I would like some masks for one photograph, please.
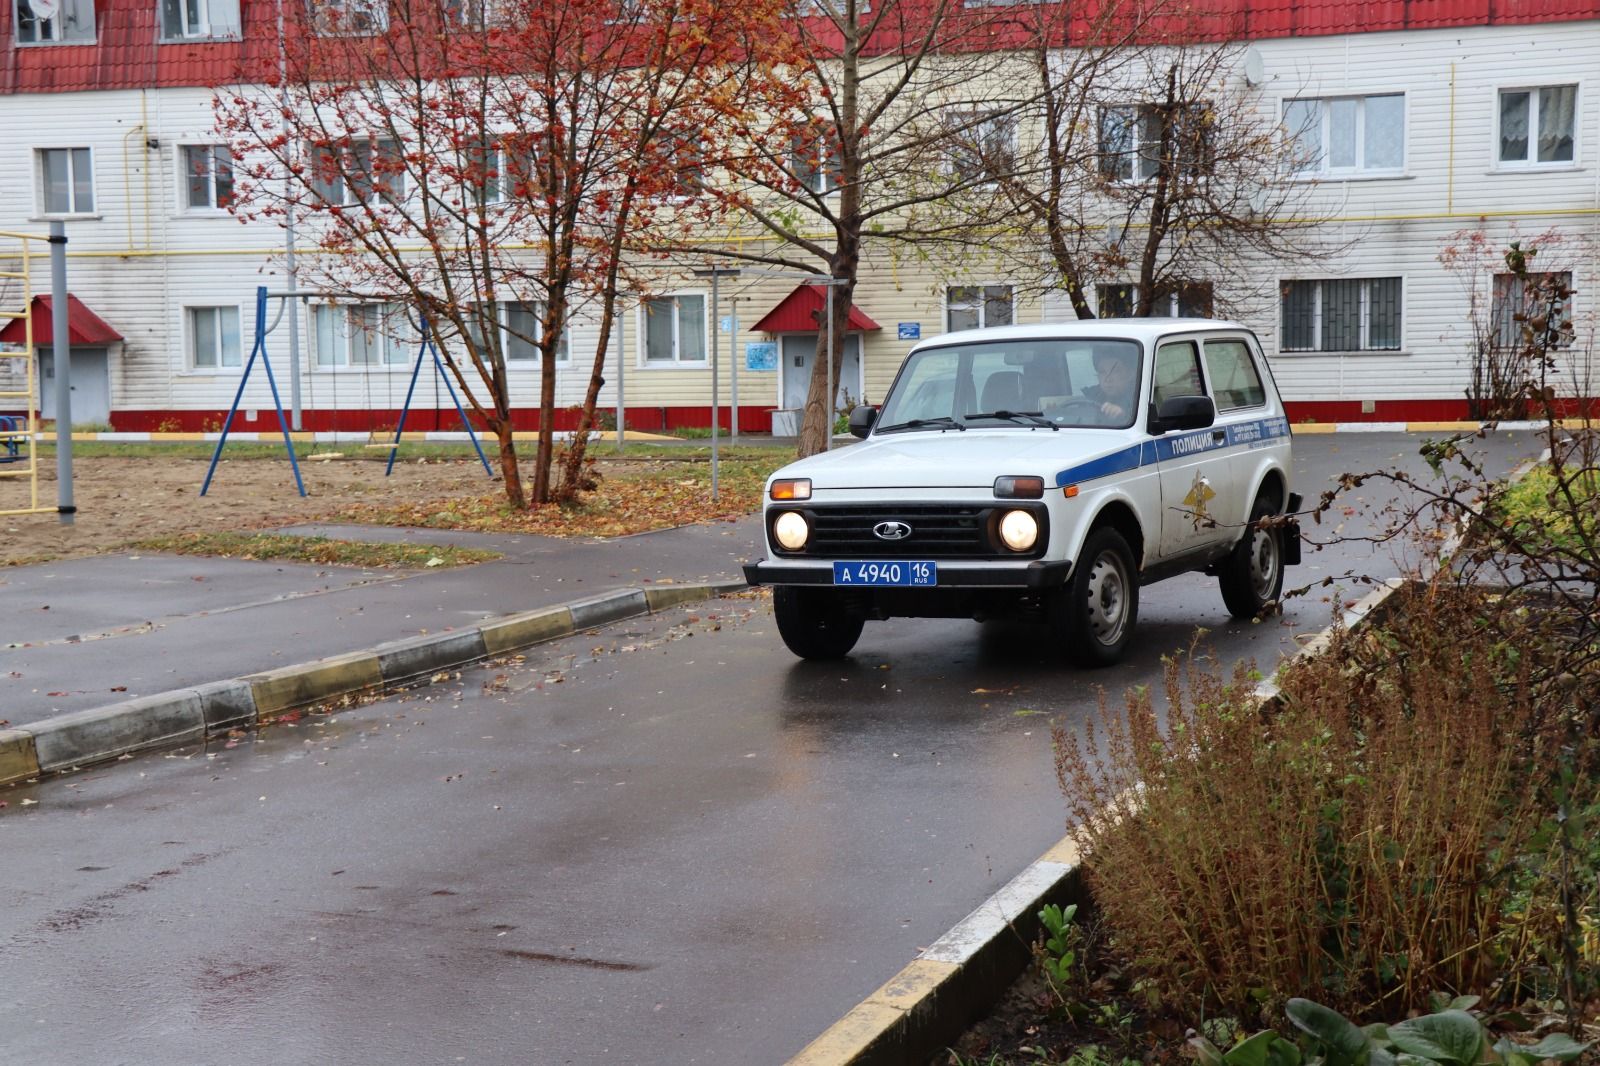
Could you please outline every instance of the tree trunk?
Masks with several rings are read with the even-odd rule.
[[[527,508],[527,501],[525,496],[509,418],[504,419],[496,418],[491,422],[489,427],[495,434],[499,450],[499,461],[508,502],[514,509],[522,510]]]
[[[551,502],[551,471],[553,463],[555,372],[554,360],[547,355],[541,362],[541,381],[540,420],[538,432],[535,478],[531,501],[536,505]]]
[[[604,384],[603,369],[606,355],[610,347],[611,335],[614,326],[616,303],[614,283],[606,295],[602,313],[600,334],[596,346],[594,360],[579,417],[579,424],[565,454],[558,496],[562,499],[575,499],[583,489],[583,467],[589,439],[594,423],[594,414],[600,390]]]

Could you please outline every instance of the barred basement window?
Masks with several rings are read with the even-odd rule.
[[[1494,275],[1491,308],[1491,319],[1493,326],[1493,344],[1500,348],[1515,348],[1524,345],[1525,329],[1530,319],[1544,312],[1547,308],[1538,305],[1549,299],[1555,289],[1570,293],[1572,276],[1570,272],[1552,272],[1527,275],[1534,291],[1528,291],[1521,277],[1506,273]],[[1570,317],[1570,295],[1564,299],[1550,301],[1549,318],[1555,320],[1548,325],[1554,331],[1554,348],[1569,348],[1575,339]]]

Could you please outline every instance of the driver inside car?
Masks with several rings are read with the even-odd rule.
[[[1093,357],[1093,363],[1098,379],[1097,383],[1084,388],[1084,396],[1097,404],[1101,415],[1109,425],[1122,425],[1130,421],[1135,406],[1137,387],[1137,373],[1135,367],[1135,355],[1130,351],[1103,348],[1096,351]]]

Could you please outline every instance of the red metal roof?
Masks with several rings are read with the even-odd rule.
[[[243,40],[159,42],[157,22],[160,0],[94,0],[97,40],[91,45],[16,45],[14,24],[16,3],[0,1],[0,94],[182,86],[214,86],[275,78],[278,34],[278,2],[241,0]],[[1414,29],[1436,29],[1484,25],[1531,25],[1600,19],[1600,0],[1205,0],[1157,29],[1196,40],[1244,40]],[[292,32],[303,33],[304,5],[298,0],[281,0]],[[1079,30],[1092,24],[1100,0],[1079,4],[1073,23]],[[973,47],[1007,47],[1009,42],[998,36]]]
[[[68,293],[68,324],[71,347],[100,346],[124,339],[120,334],[73,295]],[[53,339],[51,297],[41,295],[34,298],[31,309],[35,346],[50,345]],[[26,326],[24,320],[12,319],[0,332],[0,343],[23,344],[26,339]]]
[[[790,332],[818,332],[825,329],[826,301],[825,286],[801,284],[781,301],[751,328],[755,332],[777,333]],[[852,303],[848,320],[848,329],[852,331],[876,331],[882,328]]]

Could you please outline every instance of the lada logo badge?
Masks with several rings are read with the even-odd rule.
[[[902,522],[896,521],[887,521],[876,524],[873,528],[873,532],[876,537],[889,541],[895,541],[902,540],[910,536],[912,531],[910,526]]]

